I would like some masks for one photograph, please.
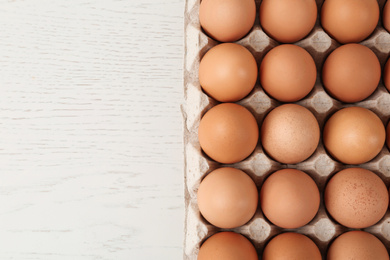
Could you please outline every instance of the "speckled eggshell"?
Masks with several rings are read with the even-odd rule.
[[[272,110],[264,119],[261,129],[261,142],[264,149],[268,155],[278,162],[289,164],[294,164],[303,161],[312,155],[318,146],[320,135],[320,130],[316,117],[306,108],[296,104],[284,104]]]
[[[333,176],[327,185],[325,191],[324,199],[326,208],[329,213],[336,221],[345,226],[351,228],[365,228],[375,224],[385,215],[389,204],[389,196],[387,188],[381,178],[371,171],[361,168],[349,168],[339,172]]]

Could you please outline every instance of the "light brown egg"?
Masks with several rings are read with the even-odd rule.
[[[369,36],[373,32],[377,25],[379,20],[379,6],[377,0],[325,0],[321,10],[321,24],[325,31],[333,38],[342,44],[349,43],[355,43],[360,42]]]
[[[322,72],[322,78],[325,88],[330,95],[339,100],[344,102],[351,103],[360,101],[371,95],[376,89],[379,83],[381,75],[381,70],[380,63],[375,53],[365,46],[358,44],[347,44],[338,48],[329,55],[324,64]]]
[[[383,217],[387,210],[389,203],[389,196],[388,191],[382,179],[372,172],[368,170],[360,168],[349,168],[339,172],[332,177],[325,189],[324,199],[326,208],[331,216],[338,222],[343,225],[350,228],[365,228],[375,224]]]
[[[258,256],[255,248],[249,240],[243,236],[239,234],[232,232],[221,232],[215,234],[207,239],[200,248],[197,260],[254,260],[258,260]]]
[[[260,16],[260,22],[263,29],[270,37],[280,42],[287,43],[292,43],[300,40],[307,36],[313,28],[315,24],[317,16],[317,6],[315,0],[263,0],[260,7],[259,18]]]
[[[228,164],[239,162],[249,156],[254,150],[257,144],[259,135],[258,125],[254,116],[245,107],[232,103],[223,103],[211,108],[203,117],[200,122],[198,134],[200,145],[204,152],[214,160],[221,163]]]
[[[260,193],[260,203],[262,211],[269,221],[278,226],[284,228],[298,228],[305,225],[311,221],[317,213],[320,203],[320,194],[317,186],[313,179],[305,173],[299,170],[293,169],[285,169],[277,171],[267,178],[262,187]]]
[[[262,62],[260,68],[260,80],[262,88],[272,97],[283,102],[295,102],[305,97],[313,89],[316,79],[316,66],[314,61],[310,54],[304,49],[295,45],[287,44],[277,46],[267,53]]]
[[[343,234],[336,238],[329,248],[327,254],[327,260],[345,260],[349,259],[358,260],[370,260],[368,259],[377,260],[389,260],[389,256],[385,246],[380,240],[373,235],[369,233],[362,231],[351,231]]]
[[[388,148],[390,149],[390,121],[387,126],[387,136],[386,140]]]
[[[244,47],[238,44],[232,43],[224,43],[216,46],[209,50],[202,59],[199,66],[199,81],[204,91],[211,97],[221,102],[234,102],[243,98],[251,92],[255,85],[258,73],[256,61],[252,54]]]
[[[323,141],[327,151],[334,159],[346,164],[361,164],[369,161],[379,154],[385,142],[386,134],[385,128],[379,117],[373,112],[367,109],[359,107],[348,107],[338,111],[329,118],[325,125],[323,132]]]
[[[202,0],[200,4],[199,17],[201,26],[208,35],[216,40],[223,42],[232,42],[240,39],[246,35],[251,29],[254,23],[256,15],[256,8],[254,0]]]
[[[267,245],[264,250],[262,260],[321,260],[321,254],[317,246],[311,239],[304,235],[297,233],[287,232],[289,233],[283,233],[273,238]]]
[[[293,164],[303,161],[312,155],[318,146],[320,135],[320,131],[318,123],[313,114],[307,108],[294,104],[285,104],[274,109],[265,117],[261,129],[261,141],[264,149],[270,157],[282,163]]]
[[[383,74],[384,74],[383,77],[383,81],[386,88],[390,91],[390,59],[388,59],[385,65],[384,71]]]
[[[220,168],[208,174],[201,183],[198,190],[197,197],[199,209],[204,218],[213,225],[222,228],[234,228],[245,224],[252,218],[256,211],[258,202],[258,192],[254,181],[244,172],[238,169],[226,167],[227,168]]]
[[[382,17],[383,15],[383,25],[385,29],[389,32],[390,32],[390,1],[387,1],[384,7]]]

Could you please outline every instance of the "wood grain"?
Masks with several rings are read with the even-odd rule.
[[[183,22],[184,0],[145,0],[141,1],[121,0],[69,0],[65,1],[55,0],[0,0],[0,259],[95,259],[182,259],[184,208],[182,122],[180,106],[183,100],[182,67],[183,59]]]

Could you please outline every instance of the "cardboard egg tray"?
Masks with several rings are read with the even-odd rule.
[[[213,226],[202,217],[197,206],[197,190],[202,179],[211,171],[225,165],[220,164],[212,160],[201,150],[198,140],[198,128],[201,118],[205,112],[218,103],[203,92],[198,79],[198,71],[200,60],[208,50],[219,43],[206,35],[201,29],[198,16],[200,0],[186,0],[185,19],[185,56],[184,75],[185,103],[183,107],[184,123],[185,163],[185,196],[186,206],[184,260],[195,260],[201,244],[210,236],[220,231],[228,231]],[[310,175],[318,185],[321,195],[320,209],[315,217],[309,224],[297,229],[282,229],[267,221],[259,206],[255,215],[247,224],[229,231],[235,231],[247,237],[255,246],[261,259],[263,249],[269,240],[279,233],[290,231],[301,233],[308,236],[316,243],[325,259],[327,249],[332,241],[340,234],[350,230],[334,221],[325,208],[323,198],[325,185],[336,172],[348,167],[356,167],[356,165],[344,165],[332,159],[323,148],[322,136],[317,150],[311,157],[300,163],[292,165],[281,164],[269,158],[263,151],[260,140],[253,154],[241,162],[229,165],[242,170],[252,177],[259,191],[266,177],[277,170],[284,168],[295,168],[303,171]],[[323,0],[317,0],[318,14],[316,25],[308,36],[295,44],[307,50],[315,60],[317,68],[317,80],[314,88],[308,96],[297,103],[309,109],[316,117],[322,130],[327,119],[340,108],[351,106],[358,106],[370,109],[378,115],[386,127],[390,117],[390,94],[381,81],[376,91],[366,100],[352,104],[342,103],[329,96],[322,86],[321,77],[322,66],[327,56],[340,45],[321,28],[319,16]],[[257,15],[254,27],[245,37],[237,42],[249,49],[256,59],[259,66],[265,54],[279,43],[269,37],[263,32],[259,23],[258,12],[261,1],[256,0]],[[245,98],[237,103],[249,109],[255,116],[260,127],[264,118],[270,111],[281,103],[269,97],[260,86],[258,79],[254,90]],[[382,26],[382,15],[377,27],[370,37],[360,43],[371,49],[378,56],[383,71],[384,65],[388,58],[390,50],[390,35]],[[389,149],[385,145],[379,155],[369,162],[358,166],[371,170],[381,177],[388,188],[390,184],[390,156]],[[390,210],[377,224],[363,230],[373,234],[381,240],[389,251],[390,247]],[[381,14],[386,0],[379,0]]]

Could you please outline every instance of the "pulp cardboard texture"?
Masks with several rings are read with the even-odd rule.
[[[208,96],[201,89],[198,78],[199,63],[204,54],[218,42],[207,36],[201,29],[198,16],[200,0],[186,0],[185,17],[185,57],[184,74],[185,102],[183,106],[184,122],[185,162],[185,189],[186,211],[184,259],[189,260],[195,260],[201,245],[208,237],[220,231],[228,231],[213,226],[202,217],[197,206],[197,190],[201,181],[208,173],[217,168],[224,166],[210,159],[200,148],[197,133],[200,120],[206,111],[219,103]],[[335,173],[345,168],[357,166],[355,165],[344,165],[332,159],[325,150],[321,139],[318,148],[312,156],[303,162],[293,165],[281,164],[269,158],[263,151],[260,140],[255,150],[248,158],[241,162],[229,166],[243,170],[254,179],[259,191],[266,177],[280,168],[296,168],[308,173],[318,185],[321,195],[321,202],[319,211],[313,220],[303,227],[296,229],[282,229],[267,221],[259,206],[255,215],[246,225],[230,230],[240,233],[249,239],[256,247],[260,260],[265,245],[277,234],[288,231],[293,231],[307,235],[316,243],[325,259],[327,249],[333,240],[342,233],[351,230],[335,222],[327,212],[324,206],[323,195],[326,184]],[[321,77],[322,66],[327,56],[340,45],[323,30],[320,24],[319,16],[323,0],[317,0],[318,14],[316,25],[307,37],[295,44],[304,48],[311,54],[316,63],[318,73],[315,87],[307,97],[297,103],[309,109],[316,117],[322,130],[327,119],[341,108],[351,106],[358,106],[370,109],[378,115],[386,126],[390,117],[390,94],[381,81],[376,91],[366,100],[352,104],[342,103],[329,96],[322,86]],[[280,43],[270,38],[263,32],[259,23],[258,12],[261,1],[256,0],[257,15],[254,27],[245,37],[237,42],[249,49],[256,59],[258,66],[267,52]],[[262,89],[258,79],[254,90],[245,98],[237,103],[249,109],[256,118],[260,128],[264,118],[270,111],[281,103],[269,97]],[[369,38],[360,43],[367,46],[376,54],[380,61],[382,69],[389,55],[390,47],[390,35],[382,26],[381,16],[378,26]],[[379,155],[369,162],[358,166],[371,170],[381,177],[388,188],[390,184],[390,154],[386,144]],[[390,251],[390,210],[377,224],[363,230],[373,234],[383,242]],[[379,0],[381,14],[386,0]]]

